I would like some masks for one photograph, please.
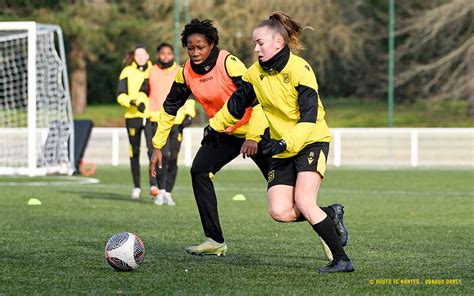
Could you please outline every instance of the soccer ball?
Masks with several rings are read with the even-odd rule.
[[[108,263],[115,269],[119,271],[131,271],[138,268],[144,259],[145,249],[143,243],[139,237],[131,233],[127,232],[123,232],[115,235],[108,240],[105,251],[105,255]]]

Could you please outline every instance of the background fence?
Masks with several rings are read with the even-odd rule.
[[[340,128],[330,129],[333,137],[328,160],[328,164],[336,167],[351,166],[374,167],[438,167],[445,166],[474,168],[474,128]],[[117,165],[129,164],[129,145],[125,128],[94,128],[84,157],[84,161],[99,164]],[[180,165],[190,166],[195,155],[200,146],[202,135],[202,128],[188,128],[184,130],[182,147],[178,159]],[[250,160],[237,157],[230,165],[237,168],[256,167]],[[143,164],[147,163],[146,148],[144,137],[142,137],[142,147],[141,160]]]

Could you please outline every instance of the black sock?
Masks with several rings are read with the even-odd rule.
[[[307,221],[307,220],[304,215],[300,213],[300,214],[296,219],[294,222],[302,222]]]
[[[350,261],[346,254],[343,248],[340,240],[336,233],[335,227],[328,215],[325,219],[318,223],[313,225],[312,226],[315,231],[326,243],[331,251],[333,255],[334,260],[339,260]]]
[[[336,214],[334,209],[330,207],[320,207],[330,218],[334,220]]]

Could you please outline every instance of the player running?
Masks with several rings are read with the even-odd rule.
[[[162,150],[178,110],[192,93],[202,106],[211,119],[243,81],[241,78],[246,70],[245,65],[235,56],[224,50],[218,48],[219,37],[217,29],[212,25],[212,21],[194,19],[186,25],[181,35],[182,44],[187,50],[189,58],[185,63],[183,69],[178,72],[174,83],[164,103],[159,116],[158,129],[153,140],[154,151],[151,164],[157,163],[161,166]],[[257,165],[265,177],[267,177],[271,158],[262,155],[257,148],[260,138],[268,124],[259,105],[254,106],[250,104],[244,111],[242,118],[231,125],[222,133],[218,133],[209,128],[205,128],[202,145],[196,155],[191,168],[192,185],[204,232],[207,237],[206,241],[196,246],[186,247],[187,252],[194,255],[211,255],[224,256],[227,250],[219,220],[216,195],[213,184],[214,175],[224,166],[235,158],[242,152],[244,156],[249,156]],[[152,164],[152,175],[157,174]]]
[[[125,108],[125,122],[130,144],[130,159],[131,169],[134,186],[131,196],[132,199],[139,199],[141,194],[140,175],[140,165],[139,161],[141,137],[142,131],[144,131],[148,149],[148,156],[151,157],[152,150],[151,139],[153,135],[151,129],[146,128],[146,110],[148,103],[149,83],[148,83],[151,64],[148,54],[143,44],[139,44],[129,53],[124,63],[126,67],[121,72],[117,89],[117,102]],[[150,176],[150,186],[156,186],[156,180]]]
[[[150,196],[155,199],[155,205],[162,205],[175,206],[176,204],[171,193],[175,182],[178,169],[177,163],[177,159],[181,144],[183,129],[191,124],[192,120],[196,115],[195,108],[195,101],[189,98],[184,105],[178,110],[177,115],[170,133],[163,149],[163,168],[157,168],[157,174],[155,182],[159,185],[152,185],[150,189]],[[175,79],[176,75],[182,68],[175,63],[174,49],[173,46],[167,43],[161,43],[157,48],[156,52],[157,58],[157,64],[153,65],[150,71],[149,86],[150,84],[150,93],[149,98],[150,102],[150,106],[148,114],[149,118],[146,125],[149,125],[153,135],[155,134],[158,124],[159,113]]]
[[[305,60],[291,52],[301,48],[299,37],[303,28],[283,12],[273,12],[269,19],[261,22],[253,32],[253,39],[259,62],[254,63],[242,77],[242,84],[220,111],[210,121],[210,126],[218,132],[237,122],[244,116],[246,108],[252,104],[256,97],[259,101],[268,120],[270,136],[263,136],[260,145],[263,154],[273,155],[268,181],[269,212],[273,219],[280,222],[292,222],[305,219],[311,224],[314,230],[324,241],[332,253],[333,261],[317,271],[324,273],[333,272],[353,272],[354,268],[343,247],[347,242],[347,232],[342,221],[342,206],[337,204],[324,209],[317,206],[317,194],[325,172],[330,140],[331,139],[329,129],[324,119],[325,112],[319,96],[315,73]]]

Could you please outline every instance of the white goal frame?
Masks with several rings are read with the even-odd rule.
[[[67,174],[71,176],[74,171],[74,128],[71,101],[66,59],[63,35],[60,26],[48,24],[41,24],[31,21],[22,21],[18,22],[0,22],[0,30],[17,31],[27,31],[27,50],[28,54],[27,69],[27,91],[28,95],[27,99],[28,103],[27,110],[27,134],[28,132],[27,144],[28,154],[27,167],[0,167],[0,175],[17,175],[38,176],[47,174],[47,168],[37,168],[37,127],[36,123],[37,119],[37,107],[36,103],[37,99],[37,71],[36,67],[37,47],[37,36],[38,30],[44,29],[48,29],[56,34],[59,52],[59,56],[63,64],[62,71],[62,82],[65,90],[65,94],[67,102],[68,116],[71,122],[71,133],[68,141],[69,147],[69,169]]]

